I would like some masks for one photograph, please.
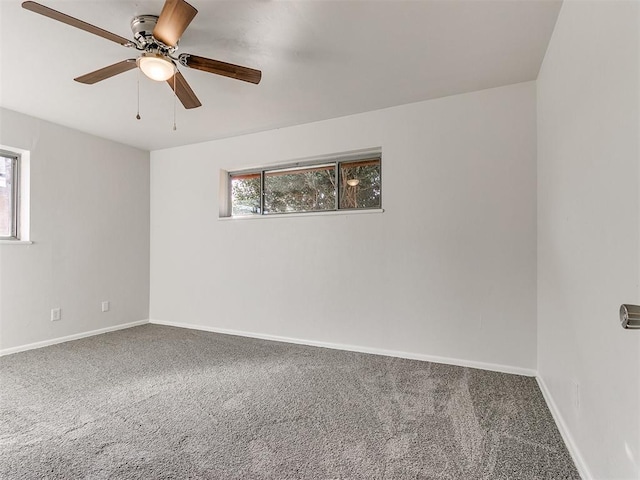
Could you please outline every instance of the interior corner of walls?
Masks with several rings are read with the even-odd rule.
[[[554,42],[554,38],[556,34],[556,28],[558,24],[563,13],[563,9],[565,5],[569,0],[561,0],[560,5],[558,9],[558,13],[550,36],[541,61],[540,66],[536,75],[536,83],[540,76],[543,71],[548,54]]]
[[[593,480],[594,478],[589,469],[585,460],[580,451],[576,442],[555,401],[553,396],[542,375],[538,372],[536,379],[541,392],[565,444],[582,480]]]

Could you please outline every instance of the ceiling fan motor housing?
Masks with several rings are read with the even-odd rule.
[[[140,15],[133,18],[131,22],[131,27],[135,40],[142,45],[149,43],[149,40],[152,40],[152,33],[157,23],[158,16],[152,15]]]
[[[133,18],[131,22],[131,28],[135,40],[140,48],[144,50],[158,50],[163,53],[172,53],[176,47],[171,47],[163,44],[153,37],[153,31],[157,23],[159,17],[155,15],[140,15]]]

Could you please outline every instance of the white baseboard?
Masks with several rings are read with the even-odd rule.
[[[536,379],[545,400],[560,433],[582,479],[585,480],[592,480],[593,478],[567,426],[547,386],[542,377],[536,375]]]
[[[448,357],[443,357],[414,353],[353,345],[326,342],[250,332],[192,324],[149,319],[149,323],[211,332],[246,337],[326,348],[394,357],[460,366],[519,375],[535,377],[537,372],[532,369],[489,363],[480,362]]]
[[[92,336],[137,326],[149,323],[148,319],[139,321],[113,326],[76,334],[33,343],[16,347],[13,347],[0,350],[0,356],[2,356],[29,350],[66,342]]]

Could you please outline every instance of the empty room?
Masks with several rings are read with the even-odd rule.
[[[640,0],[144,0],[138,1],[0,0],[0,479],[530,479],[640,480]]]

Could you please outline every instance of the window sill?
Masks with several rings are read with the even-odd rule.
[[[255,220],[259,219],[278,218],[305,217],[310,216],[318,217],[322,216],[345,215],[357,215],[368,214],[383,213],[385,209],[362,209],[360,210],[340,210],[336,211],[314,212],[292,213],[279,214],[255,215],[221,217],[219,217],[218,221]]]
[[[34,243],[32,241],[18,240],[0,240],[0,245],[30,245]]]

